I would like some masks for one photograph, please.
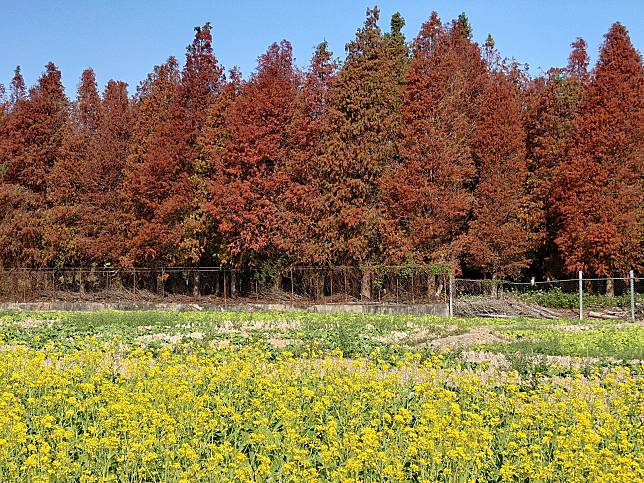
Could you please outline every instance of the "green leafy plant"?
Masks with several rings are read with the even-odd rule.
[[[537,291],[517,294],[518,298],[523,301],[540,305],[544,307],[564,309],[577,309],[579,305],[579,296],[577,292],[569,293],[565,292],[559,288],[545,291]],[[628,294],[613,297],[605,295],[585,294],[583,296],[584,307],[589,308],[630,307],[630,295]]]

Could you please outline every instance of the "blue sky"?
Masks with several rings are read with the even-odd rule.
[[[0,5],[0,83],[8,84],[16,65],[21,65],[27,84],[33,85],[48,61],[54,61],[61,69],[68,94],[74,97],[81,71],[88,66],[94,68],[101,88],[111,77],[129,82],[131,92],[153,67],[173,54],[183,63],[185,47],[192,39],[193,27],[210,20],[213,25],[215,52],[221,63],[228,68],[238,64],[245,77],[255,68],[257,58],[270,43],[284,39],[292,41],[297,64],[305,67],[316,43],[326,39],[337,57],[344,57],[344,46],[364,20],[366,8],[375,4],[369,1],[296,1],[264,2],[248,0],[216,1],[169,1],[81,0],[17,1],[1,0]],[[502,55],[530,64],[533,75],[552,66],[565,65],[571,43],[578,35],[586,38],[593,62],[604,33],[615,20],[627,25],[636,48],[642,50],[644,43],[644,6],[642,0],[572,0],[544,1],[504,0],[491,1],[420,0],[416,1],[380,1],[382,28],[388,30],[389,16],[399,10],[406,20],[405,34],[412,39],[432,10],[436,10],[444,21],[454,18],[462,11],[466,12],[473,27],[475,40],[481,42],[491,32]]]

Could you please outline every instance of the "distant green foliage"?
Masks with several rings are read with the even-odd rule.
[[[517,294],[518,298],[525,302],[538,304],[544,307],[564,309],[578,309],[579,296],[578,293],[564,293],[560,288],[556,288],[548,291],[539,291],[527,293]],[[630,295],[626,294],[619,296],[612,297],[604,295],[597,295],[583,294],[584,308],[589,308],[630,307]]]

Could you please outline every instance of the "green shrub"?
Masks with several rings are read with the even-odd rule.
[[[546,291],[539,291],[517,294],[518,298],[524,302],[535,303],[544,307],[563,309],[578,309],[579,297],[578,293],[567,293],[558,288]],[[589,308],[630,307],[630,295],[628,294],[613,297],[604,295],[583,294],[584,308]]]

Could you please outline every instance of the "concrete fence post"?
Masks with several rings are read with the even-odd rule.
[[[583,272],[579,270],[579,320],[583,320]]]
[[[634,270],[630,270],[629,275],[630,286],[631,318],[634,322],[635,320],[635,293],[634,274]]]

